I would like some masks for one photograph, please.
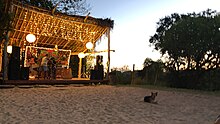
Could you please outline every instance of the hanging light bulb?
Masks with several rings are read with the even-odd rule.
[[[92,42],[88,42],[87,44],[86,42],[86,48],[88,49],[92,49],[93,47],[93,43]]]
[[[79,58],[84,58],[85,56],[86,55],[82,52],[81,51],[78,55]]]
[[[58,45],[55,45],[55,49],[54,47],[55,51],[58,51]]]
[[[29,34],[26,36],[26,40],[30,43],[31,43],[35,42],[36,38],[37,37],[33,34]]]
[[[8,46],[7,47],[7,53],[11,54],[12,52],[12,46],[10,45]]]

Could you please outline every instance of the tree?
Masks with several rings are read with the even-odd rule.
[[[146,58],[143,65],[145,66],[143,67],[147,67],[151,66],[154,61],[150,58]]]
[[[124,65],[121,67],[113,67],[112,70],[117,71],[123,72],[130,71],[132,70],[130,70],[128,65]]]
[[[162,65],[164,65],[162,61],[163,60],[158,59],[160,60],[154,61],[150,58],[146,58],[144,62],[144,66],[143,70],[142,79],[144,76],[148,81],[153,82],[154,86],[155,85],[157,81],[159,76],[163,71],[164,66]],[[145,77],[146,75],[148,77]]]
[[[0,0],[0,16],[1,14],[0,19],[0,42],[2,43],[4,40],[3,56],[3,63],[2,61],[3,65],[3,83],[7,75],[7,64],[8,60],[6,59],[8,59],[7,54],[7,48],[9,40],[9,33],[12,29],[12,23],[13,17],[13,13],[10,13],[10,8],[9,6],[11,1],[9,1],[6,5],[6,1],[2,0]]]
[[[2,1],[4,0],[0,0],[0,16],[1,14],[0,19],[0,40],[1,44],[2,42],[5,38],[8,33],[12,28],[11,22],[13,18],[13,14],[6,11],[4,10],[6,10],[5,7],[6,7],[4,2]]]
[[[23,3],[32,5],[33,6],[40,7],[45,9],[52,10],[54,7],[53,2],[50,0],[18,0]]]
[[[216,11],[211,11],[209,8],[208,10],[198,14],[192,13],[184,14],[180,15],[175,13],[162,19],[157,23],[158,25],[155,35],[150,38],[149,42],[155,46],[155,49],[160,51],[163,55],[167,53],[169,56],[169,62],[167,65],[173,69],[178,71],[181,69],[195,70],[220,68],[220,33],[219,29],[220,25],[220,17]]]
[[[175,13],[165,17],[165,18],[160,19],[158,23],[157,22],[158,27],[155,34],[150,38],[149,42],[155,46],[155,49],[160,51],[163,55],[167,54],[169,57],[166,66],[169,70],[171,76],[172,81],[179,83],[181,87],[188,87],[192,88],[201,87],[208,84],[200,84],[205,81],[204,75],[209,75],[206,73],[216,69],[214,76],[215,75],[219,75],[220,61],[220,15],[215,11],[209,9],[197,14],[196,13],[180,14]],[[208,80],[209,84],[216,81],[212,80],[212,81]],[[214,79],[219,79],[218,77]]]

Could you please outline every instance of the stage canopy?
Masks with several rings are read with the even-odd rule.
[[[10,6],[9,10],[14,14],[13,25],[13,29],[9,36],[10,40],[9,41],[9,45],[13,45],[20,46],[22,49],[26,46],[32,45],[38,47],[54,48],[56,44],[59,49],[63,49],[70,50],[74,53],[78,53],[81,52],[86,51],[86,43],[91,42],[95,45],[96,42],[105,34],[111,34],[107,32],[113,28],[113,20],[107,18],[105,19],[98,18],[94,18],[90,16],[82,16],[68,15],[60,13],[55,13],[51,10],[47,10],[37,7],[32,6],[15,1],[13,1]],[[34,43],[30,44],[26,41],[27,34],[34,34],[37,38]]]

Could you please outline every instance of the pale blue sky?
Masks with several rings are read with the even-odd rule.
[[[156,51],[149,47],[149,41],[150,36],[154,35],[156,28],[156,22],[158,22],[160,18],[162,18],[173,13],[180,13],[178,14],[195,12],[197,13],[208,9],[209,8],[213,10],[217,10],[219,13],[220,5],[220,0],[87,0],[87,4],[88,2],[92,8],[90,16],[98,18],[111,18],[115,23],[114,28],[111,32],[111,48],[117,51],[111,54],[111,67],[121,67],[124,65],[128,65],[131,69],[133,64],[135,64],[137,69],[142,69],[144,60],[148,57],[156,60],[160,58],[160,54]],[[102,41],[105,43],[106,40]]]

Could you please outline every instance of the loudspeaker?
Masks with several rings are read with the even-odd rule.
[[[16,46],[12,46],[12,48],[11,59],[14,60],[20,61],[20,47]]]
[[[93,80],[103,80],[104,78],[104,70],[103,65],[96,65],[94,70],[91,70],[90,75],[91,73],[90,79]]]
[[[8,68],[8,79],[11,80],[19,80],[20,78],[20,47],[16,46],[12,46],[12,52],[10,56]]]
[[[8,79],[11,80],[19,80],[20,78],[20,61],[19,61],[15,59],[11,59],[9,60],[8,71]]]
[[[77,78],[78,76],[78,68],[79,60],[78,55],[71,55],[70,59],[70,63],[69,64],[72,71],[72,76],[73,78]]]
[[[73,78],[77,78],[78,76],[79,62],[80,61],[78,55],[71,55],[70,60],[70,61],[69,65],[72,71],[72,76]],[[81,73],[85,72],[86,70],[86,58],[82,58],[82,64],[81,62],[82,66],[81,69]]]
[[[22,67],[21,70],[21,80],[29,80],[29,67]]]
[[[96,74],[97,73],[96,79],[99,80],[103,80],[104,76],[104,70],[103,65],[97,65],[96,64],[97,68],[96,72],[97,70]]]

